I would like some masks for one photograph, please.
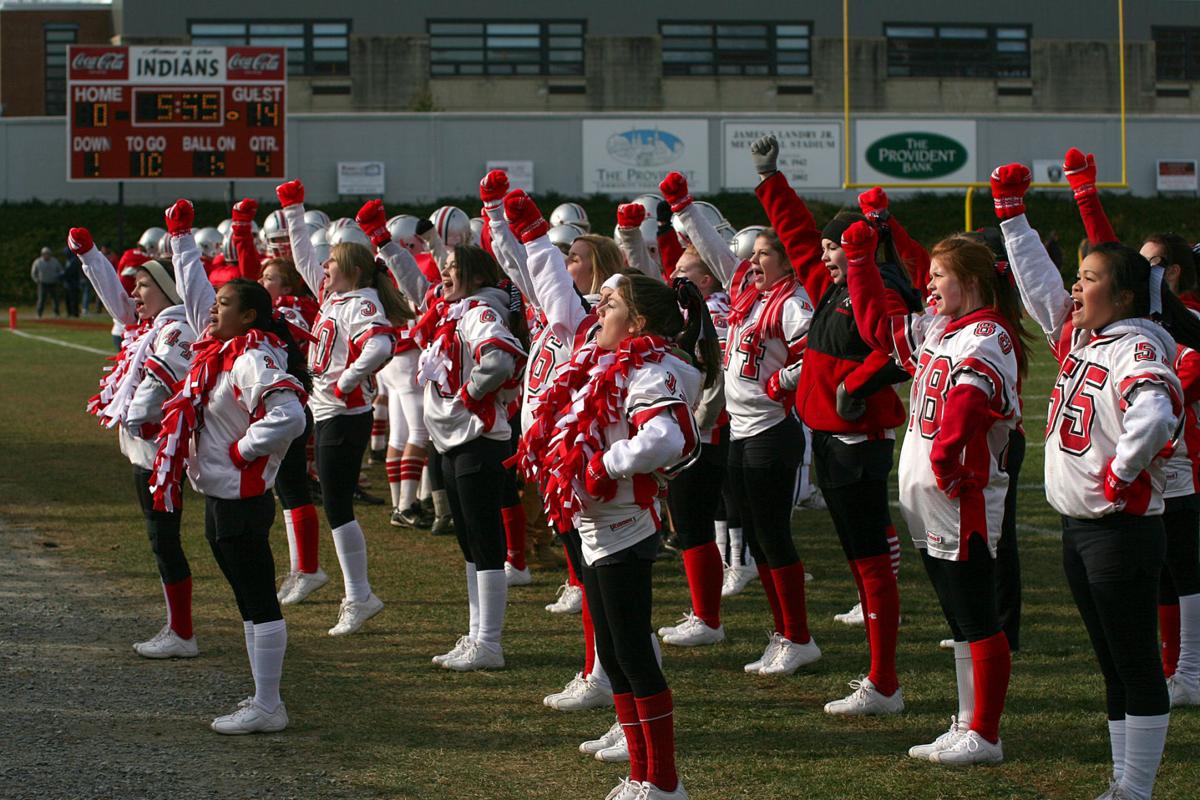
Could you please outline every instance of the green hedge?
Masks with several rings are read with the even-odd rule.
[[[114,204],[24,203],[0,205],[0,303],[29,302],[36,293],[28,269],[43,245],[62,249],[69,227],[76,225],[88,226],[97,242],[116,243],[118,209]],[[1167,197],[1144,198],[1106,193],[1103,202],[1117,232],[1126,242],[1135,243],[1154,231],[1175,231],[1194,243],[1200,238],[1200,199]],[[929,246],[944,236],[962,229],[965,211],[963,194],[923,194],[893,203],[893,211],[914,237]],[[1067,257],[1066,270],[1074,271],[1074,250],[1084,234],[1078,213],[1067,191],[1047,193],[1038,191],[1029,198],[1029,218],[1044,235],[1055,232]],[[615,221],[615,203],[600,195],[581,199],[539,193],[536,198],[546,214],[559,203],[572,199],[584,205],[596,232],[611,234]],[[737,227],[765,222],[764,214],[753,193],[722,193],[705,199],[712,200]],[[162,209],[148,206],[125,206],[125,244],[133,243],[148,226],[163,226]],[[475,215],[479,208],[478,198],[445,198],[426,205],[389,205],[388,212],[427,215],[440,205],[455,204]],[[197,220],[211,226],[230,215],[224,203],[206,201],[197,203]],[[973,200],[974,225],[994,224],[989,194],[980,191]],[[353,215],[359,205],[342,203],[321,206],[333,218]],[[814,201],[811,208],[820,225],[838,209],[832,204]]]

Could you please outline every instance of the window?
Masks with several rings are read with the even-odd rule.
[[[65,115],[66,109],[67,45],[77,42],[78,26],[74,24],[44,24],[44,114],[49,115]]]
[[[325,76],[349,74],[348,40],[351,26],[349,20],[316,20],[238,21],[191,20],[188,25],[192,45],[241,45],[283,47],[287,48],[288,74],[292,76]]]
[[[505,76],[518,75],[584,75],[584,38],[587,22],[566,20],[534,21],[508,20],[504,21],[431,19],[427,22],[431,51],[430,75],[434,76],[471,75]]]
[[[885,23],[884,30],[887,42],[888,76],[896,77],[1030,78],[1030,26],[1012,26],[906,23]]]
[[[1200,28],[1152,26],[1152,35],[1156,48],[1156,71],[1158,80],[1200,80]]]
[[[767,75],[808,77],[811,70],[810,48],[812,27],[810,23],[791,23],[700,22],[677,20],[659,20],[659,30],[662,40],[663,73],[668,76],[711,75]]]

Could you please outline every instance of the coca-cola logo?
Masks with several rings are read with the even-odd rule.
[[[72,69],[82,71],[117,71],[125,69],[126,54],[122,52],[115,52],[111,51],[98,54],[77,53],[71,62]]]
[[[237,70],[247,72],[271,72],[278,71],[280,64],[280,56],[276,53],[261,53],[253,55],[234,53],[229,56],[227,67],[229,71]]]

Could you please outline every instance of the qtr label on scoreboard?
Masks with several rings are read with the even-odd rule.
[[[216,180],[279,179],[286,177],[286,49],[269,47],[160,47],[74,46],[68,47],[68,181]]]

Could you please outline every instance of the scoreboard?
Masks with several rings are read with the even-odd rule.
[[[186,47],[73,45],[68,48],[67,156],[69,181],[97,181],[285,179],[286,49],[277,47]]]

